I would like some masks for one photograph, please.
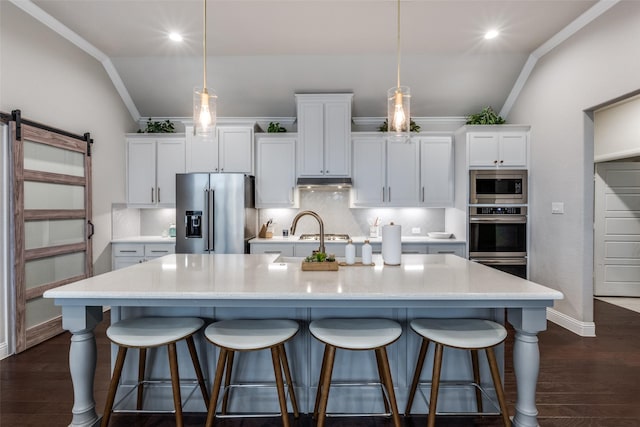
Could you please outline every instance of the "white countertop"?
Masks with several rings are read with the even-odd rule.
[[[171,243],[175,244],[175,237],[151,236],[131,236],[129,237],[112,239],[110,243],[142,243],[140,244],[149,243]]]
[[[71,304],[69,300],[78,299],[78,305],[85,304],[90,300],[112,300],[143,305],[150,300],[197,300],[201,303],[212,300],[219,304],[221,300],[296,300],[296,304],[313,301],[383,301],[387,305],[417,304],[423,301],[490,301],[492,305],[501,300],[507,301],[525,300],[552,305],[552,300],[564,298],[560,292],[454,255],[403,255],[401,266],[388,266],[383,264],[381,256],[374,255],[375,267],[342,267],[337,271],[301,271],[300,258],[286,262],[273,262],[278,258],[277,254],[244,255],[224,254],[209,255],[195,254],[173,254],[154,260],[96,276],[46,291],[44,297],[65,300],[64,304]]]
[[[466,243],[465,240],[455,239],[456,238],[443,239],[431,238],[427,236],[401,236],[401,243],[414,243],[418,244],[422,243],[435,244],[440,244],[453,243],[462,244]],[[318,244],[318,240],[300,240],[299,235],[289,236],[290,237],[275,236],[271,238],[254,238],[248,241],[251,243],[310,243]],[[368,240],[372,243],[382,243],[382,237],[374,238],[363,236],[351,236],[352,243],[364,244],[364,240]],[[330,243],[345,244],[346,246],[347,241],[341,240],[325,240],[325,244]]]

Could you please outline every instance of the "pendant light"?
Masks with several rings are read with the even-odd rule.
[[[203,84],[202,88],[196,87],[194,91],[193,108],[194,134],[203,135],[211,135],[216,123],[216,103],[217,97],[214,92],[207,89],[206,76],[207,78],[207,51],[206,44],[207,40],[206,33],[207,29],[206,16],[206,0],[203,0]]]
[[[400,85],[400,21],[400,0],[397,3],[397,85],[387,91],[388,109],[387,113],[388,131],[392,136],[401,139],[408,139],[410,135],[410,92],[409,87]]]

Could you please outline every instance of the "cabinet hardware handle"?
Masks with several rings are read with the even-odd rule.
[[[152,203],[156,202],[154,200],[154,189],[152,186],[151,191],[151,201]]]
[[[224,168],[220,168],[220,171],[223,172],[224,170]]]
[[[391,188],[389,185],[388,190],[388,202],[391,202]]]
[[[151,250],[152,253],[168,253],[168,250]]]
[[[123,253],[135,253],[138,251],[134,250],[121,250],[118,252]]]
[[[422,201],[423,203],[425,202],[425,198],[424,185],[422,188]]]
[[[282,252],[280,251],[264,251],[265,254],[279,254]]]
[[[160,193],[160,187],[158,187],[157,190],[157,198],[159,204],[161,202]]]
[[[493,163],[496,164],[499,162],[496,160],[495,159]]]
[[[438,251],[438,254],[454,254],[457,252],[453,251]]]
[[[503,164],[504,162],[504,160],[500,160],[500,164]]]
[[[382,190],[382,202],[386,201],[385,200],[385,187],[383,187]]]
[[[329,170],[326,170],[325,173],[328,174],[329,174]]]
[[[322,174],[325,172],[322,170],[320,170],[320,173]]]

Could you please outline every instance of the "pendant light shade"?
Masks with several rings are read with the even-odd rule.
[[[409,87],[405,86],[401,86],[400,81],[400,0],[398,0],[397,5],[397,85],[387,91],[387,113],[388,131],[392,137],[400,139],[408,139],[410,136],[410,100],[411,96]]]
[[[207,40],[206,31],[207,27],[206,20],[206,0],[203,0],[203,86],[194,88],[193,108],[194,133],[198,135],[208,135],[212,134],[216,123],[216,105],[217,97],[214,92],[207,89],[207,84],[206,80],[207,72],[207,51],[206,44]]]

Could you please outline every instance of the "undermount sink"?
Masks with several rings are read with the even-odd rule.
[[[301,263],[306,258],[304,257],[293,257],[281,255],[272,262],[277,263]]]

